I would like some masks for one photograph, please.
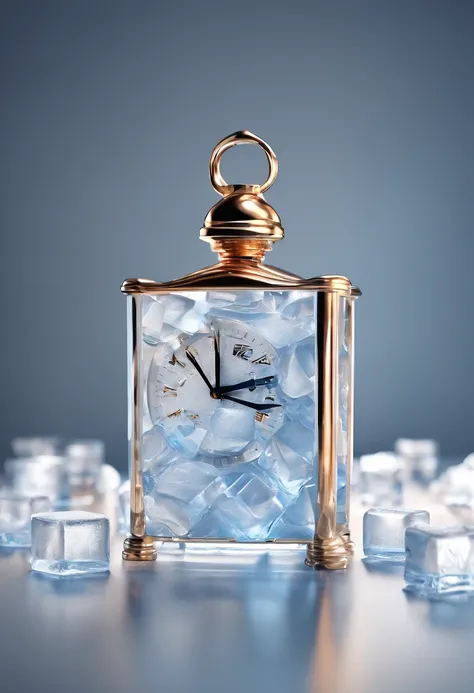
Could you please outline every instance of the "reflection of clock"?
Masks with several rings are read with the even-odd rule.
[[[239,321],[215,318],[209,326],[209,332],[200,332],[193,335],[183,334],[173,343],[162,343],[158,346],[150,368],[148,383],[148,404],[152,421],[161,427],[170,444],[188,459],[204,456],[209,458],[236,457],[235,462],[253,459],[260,454],[263,442],[269,439],[281,424],[284,416],[276,390],[277,382],[276,369],[277,353],[270,343],[253,328]]]

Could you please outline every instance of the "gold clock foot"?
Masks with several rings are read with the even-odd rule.
[[[130,535],[124,541],[124,545],[122,555],[123,561],[155,561],[157,558],[157,551],[154,545],[152,538],[147,536],[141,537]]]
[[[305,562],[308,566],[316,568],[323,567],[332,570],[342,570],[347,568],[349,557],[349,552],[343,537],[337,533],[334,537],[325,539],[316,537],[312,543],[308,545],[307,553]]]

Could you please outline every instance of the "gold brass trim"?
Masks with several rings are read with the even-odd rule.
[[[139,537],[133,536],[128,536],[124,541],[124,546],[122,554],[123,561],[155,561],[157,557],[157,552],[152,538],[148,536]]]
[[[155,295],[182,291],[223,290],[253,290],[257,289],[278,291],[291,290],[333,292],[348,297],[356,297],[361,294],[360,290],[351,284],[347,278],[339,275],[327,275],[308,279],[304,279],[298,276],[247,258],[239,258],[231,257],[209,267],[194,272],[174,281],[161,283],[148,279],[134,278],[128,279],[122,284],[121,292],[132,295],[139,294]]]
[[[306,561],[307,565],[315,566],[323,566],[330,569],[345,569],[348,563],[348,553],[344,539],[338,531],[336,522],[337,460],[336,442],[338,409],[338,393],[339,307],[340,297],[334,293],[320,293],[317,298],[317,349],[318,371],[318,493],[319,516],[313,543],[308,546]]]
[[[261,138],[247,130],[243,130],[234,133],[221,140],[215,147],[211,154],[209,162],[209,174],[211,182],[216,192],[224,196],[231,194],[237,189],[249,188],[253,194],[261,194],[271,187],[277,177],[278,171],[278,162],[275,154],[271,147]],[[234,146],[242,144],[252,144],[260,146],[264,151],[267,158],[269,169],[269,173],[266,181],[260,185],[242,186],[228,185],[224,180],[220,171],[220,161],[225,151]]]

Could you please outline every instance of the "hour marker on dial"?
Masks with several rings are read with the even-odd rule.
[[[258,422],[262,422],[269,417],[269,415],[265,413],[261,412],[256,412],[255,416],[255,420]]]
[[[166,395],[175,397],[177,396],[177,392],[176,389],[169,387],[165,385],[163,389],[163,391]]]
[[[269,358],[266,354],[265,354],[251,361],[255,364],[266,365],[271,365],[271,362]]]

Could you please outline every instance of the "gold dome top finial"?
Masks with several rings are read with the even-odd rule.
[[[273,243],[283,238],[284,234],[280,218],[276,212],[263,197],[263,193],[274,183],[278,172],[278,162],[275,154],[269,145],[253,133],[243,130],[230,135],[219,142],[212,152],[209,163],[209,171],[211,183],[216,191],[224,197],[208,213],[200,232],[200,238],[210,243],[213,250],[217,251],[222,259],[240,257],[262,259],[266,251],[271,250]],[[231,147],[245,143],[256,144],[264,150],[268,161],[269,173],[265,183],[258,185],[227,184],[220,173],[220,160],[225,151]]]

